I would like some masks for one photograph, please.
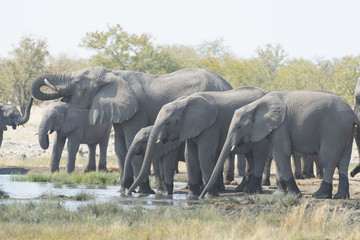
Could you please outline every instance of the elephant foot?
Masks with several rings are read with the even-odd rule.
[[[228,185],[232,182],[228,180],[227,180],[223,183],[226,185]]]
[[[244,187],[244,192],[249,193],[263,193],[263,190],[261,186],[261,177],[257,177],[253,176],[250,180],[248,185]]]
[[[196,199],[200,196],[201,190],[199,185],[197,184],[188,184],[189,188],[188,197],[190,199]]]
[[[293,177],[289,179],[290,180],[285,181],[286,187],[287,185],[287,190],[289,191],[286,191],[290,194],[299,195],[297,196],[302,196],[302,194],[298,187],[297,186],[295,179]]]
[[[349,184],[347,176],[343,174],[339,174],[339,181],[338,192],[334,195],[334,199],[350,199],[349,186]]]
[[[331,199],[332,197],[332,184],[324,181],[322,181],[320,188],[312,195],[314,198],[323,199]]]
[[[207,192],[205,195],[205,199],[212,199],[220,197],[219,196],[219,195],[216,191],[216,193]]]
[[[226,191],[225,184],[222,182],[220,182],[218,188],[219,191],[222,192]]]
[[[282,192],[286,192],[287,190],[287,188],[284,180],[277,180],[277,190]]]
[[[164,183],[163,195],[169,195],[167,196],[173,195],[173,184],[170,184]]]
[[[145,181],[147,182],[144,182],[139,185],[139,189],[138,193],[145,194],[155,194],[155,191],[151,189],[149,181]]]
[[[96,167],[94,166],[86,166],[83,172],[85,173],[89,172],[93,172],[96,171]]]
[[[271,185],[269,177],[266,177],[262,179],[262,185],[265,186],[270,186]]]
[[[122,187],[126,189],[129,189],[133,183],[134,182],[134,178],[132,177],[127,178],[122,184]]]
[[[101,172],[108,172],[108,171],[107,167],[103,165],[99,165],[98,167],[98,171]]]
[[[295,179],[305,179],[304,175],[302,174],[295,174]]]
[[[235,188],[235,192],[243,192],[245,188],[249,183],[252,177],[252,174],[248,175],[247,177],[243,177],[242,182]]]
[[[315,175],[313,174],[305,174],[303,175],[305,179],[315,178]]]

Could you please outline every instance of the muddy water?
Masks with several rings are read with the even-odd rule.
[[[6,200],[2,200],[1,202],[25,201],[45,201],[40,199],[42,195],[62,195],[68,197],[75,196],[84,192],[93,196],[94,200],[84,201],[78,201],[65,199],[57,200],[46,200],[49,201],[60,201],[64,207],[70,210],[75,210],[80,206],[91,203],[97,203],[109,201],[117,201],[125,207],[131,207],[141,205],[146,208],[154,208],[158,206],[186,206],[195,202],[187,199],[187,194],[175,194],[171,197],[161,197],[154,195],[140,195],[135,193],[131,196],[124,196],[119,193],[119,186],[107,186],[99,188],[92,188],[82,185],[75,186],[57,185],[50,183],[44,183],[24,182],[12,181],[10,175],[0,175],[0,188],[8,194],[10,198]],[[186,183],[176,182],[174,185],[174,193],[185,187]]]

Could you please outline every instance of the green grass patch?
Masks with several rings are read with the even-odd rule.
[[[89,185],[120,185],[119,172],[97,172],[81,173],[75,172],[70,174],[62,172],[58,172],[56,173],[33,173],[25,175],[14,175],[10,178],[14,181],[42,182],[61,184],[70,185],[76,185],[80,184]]]
[[[37,199],[46,200],[58,201],[65,200],[85,201],[93,200],[95,198],[94,194],[90,193],[85,190],[78,192],[77,194],[73,196],[69,196],[58,194],[49,193],[45,193],[39,196]]]

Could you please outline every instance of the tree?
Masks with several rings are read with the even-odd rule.
[[[152,73],[164,73],[178,69],[175,61],[173,61],[169,54],[160,47],[155,46],[152,42],[153,37],[149,34],[143,34],[139,35],[135,34],[131,34],[123,30],[124,29],[118,24],[114,26],[108,26],[108,31],[102,31],[88,32],[81,40],[80,46],[96,51],[98,53],[91,58],[93,64],[101,65],[113,70],[128,70]]]
[[[22,37],[17,47],[14,48],[9,54],[10,58],[3,61],[1,71],[2,78],[8,85],[6,93],[3,100],[15,102],[20,106],[22,113],[23,113],[28,102],[31,96],[30,89],[30,83],[35,77],[43,73],[46,65],[46,58],[49,54],[47,47],[47,41],[33,35],[29,35]]]
[[[46,72],[57,74],[61,73],[70,72],[76,71],[87,67],[89,66],[89,61],[86,59],[77,59],[69,57],[67,54],[61,54],[57,57],[49,56],[49,62],[46,69]]]

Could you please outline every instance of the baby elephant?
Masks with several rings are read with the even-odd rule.
[[[154,170],[156,176],[157,188],[157,194],[172,195],[173,193],[173,189],[174,175],[177,168],[178,161],[185,161],[184,156],[184,150],[185,144],[180,142],[174,142],[164,145],[157,145],[154,156],[152,161]],[[132,170],[131,166],[131,162],[135,154],[144,156],[151,131],[153,128],[153,126],[147,126],[149,127],[142,128],[135,136],[128,150],[125,161],[125,165],[124,169],[125,173],[124,176],[129,176]],[[127,179],[122,179],[123,184],[122,191],[125,192],[125,189],[130,187],[133,182],[132,177]],[[141,193],[143,190],[140,185],[139,193]]]
[[[88,163],[84,171],[87,172],[96,170],[95,156],[96,152],[96,145],[100,144],[100,157],[98,169],[106,171],[106,157],[107,147],[112,125],[111,122],[94,125],[90,125],[88,122],[88,110],[76,108],[66,103],[60,102],[56,102],[48,105],[43,113],[42,120],[39,127],[39,141],[40,145],[43,149],[47,149],[49,146],[49,139],[48,135],[56,130],[56,136],[52,152],[50,168],[52,173],[59,170],[59,163],[66,139],[68,139],[67,144],[68,155],[67,168],[67,172],[70,173],[74,171],[76,155],[80,144],[87,144],[89,148],[89,152]]]

